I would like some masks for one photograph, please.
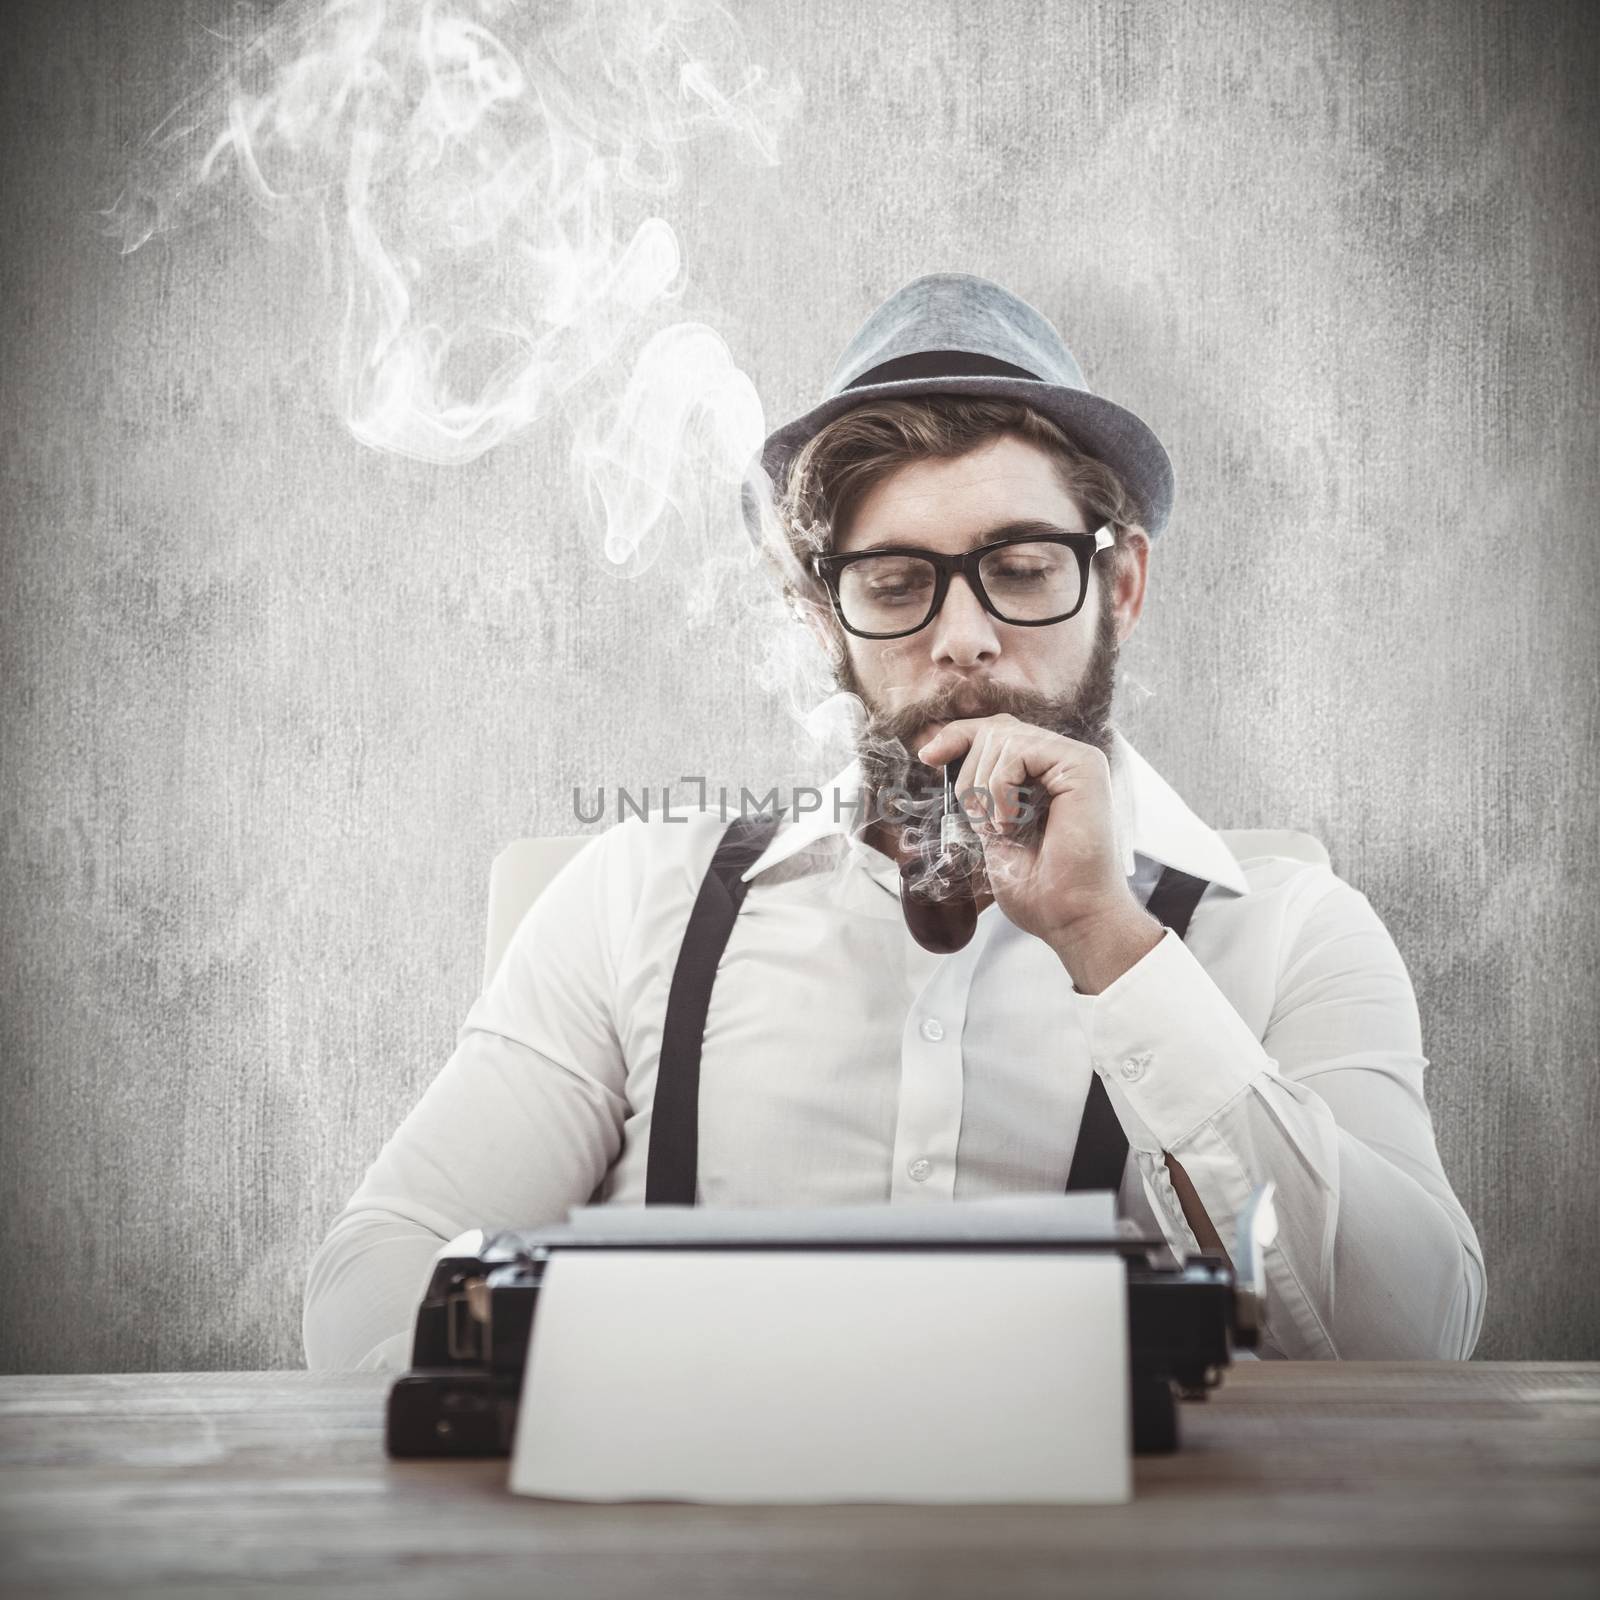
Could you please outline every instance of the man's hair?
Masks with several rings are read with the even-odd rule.
[[[955,396],[930,396],[913,399],[863,402],[826,425],[798,451],[775,487],[776,534],[788,549],[767,554],[780,562],[785,601],[820,597],[816,581],[808,579],[810,557],[831,551],[869,489],[903,465],[928,458],[954,459],[1000,436],[1013,435],[1039,447],[1052,458],[1060,483],[1082,508],[1091,527],[1110,522],[1115,540],[1101,584],[1107,583],[1126,559],[1127,533],[1139,525],[1140,508],[1116,472],[1078,447],[1058,425],[1026,403]]]

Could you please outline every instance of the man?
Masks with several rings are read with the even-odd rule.
[[[719,960],[690,916],[729,823],[716,814],[617,826],[588,843],[530,909],[442,1072],[380,1154],[318,1252],[307,1283],[304,1335],[311,1367],[405,1367],[414,1308],[439,1245],[471,1227],[549,1222],[590,1198],[626,1205],[662,1197],[650,1157],[682,1134],[684,1055],[691,1059],[687,1196],[712,1204],[936,1203],[1073,1186],[1091,1164],[1118,1190],[1120,1209],[1185,1249],[1226,1249],[1251,1190],[1276,1183],[1279,1237],[1268,1255],[1268,1356],[1465,1358],[1481,1327],[1484,1280],[1478,1242],[1440,1166],[1425,1100],[1418,1010],[1402,960],[1367,900],[1323,865],[1272,853],[1237,859],[1111,724],[1116,654],[1144,607],[1150,552],[1171,511],[1167,453],[1137,416],[1090,392],[1058,333],[1036,310],[985,279],[945,274],[913,282],[876,311],[846,351],[821,405],[768,438],[762,464],[777,493],[748,499],[747,512],[788,593],[864,709],[859,760],[829,784],[821,808],[782,821],[728,883],[736,909]],[[945,954],[922,947],[902,915],[901,868],[918,860],[919,798],[953,761],[982,853],[971,936]],[[668,1003],[693,946],[707,969],[703,1024]]]

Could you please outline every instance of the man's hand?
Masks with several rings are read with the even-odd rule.
[[[1109,762],[1098,748],[1026,723],[1008,714],[952,721],[917,751],[918,759],[934,767],[962,757],[956,788],[984,848],[986,869],[996,901],[1013,923],[1052,945],[1083,992],[1097,993],[1156,945],[1165,931],[1142,908],[1129,889],[1117,853]]]

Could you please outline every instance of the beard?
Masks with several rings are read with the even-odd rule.
[[[1119,649],[1110,585],[1103,585],[1095,641],[1083,678],[1073,691],[1054,696],[979,679],[954,682],[891,713],[876,706],[862,687],[847,653],[836,675],[840,688],[858,697],[868,713],[855,741],[867,795],[899,794],[910,797],[913,811],[938,800],[942,792],[942,772],[917,760],[910,742],[928,723],[1007,713],[1027,723],[1095,747],[1110,760],[1113,738],[1112,714]]]

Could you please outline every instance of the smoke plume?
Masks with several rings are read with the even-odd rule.
[[[668,318],[686,292],[678,239],[665,210],[681,183],[681,154],[690,141],[711,140],[743,163],[775,164],[778,132],[800,103],[799,83],[752,62],[737,23],[708,0],[287,0],[148,138],[106,219],[125,251],[208,213],[232,186],[245,185],[265,227],[315,241],[337,306],[338,332],[325,365],[338,414],[364,446],[442,465],[468,463],[532,422],[565,414],[572,429],[572,461],[609,562],[635,572],[648,565],[677,520],[697,531],[712,516],[738,541],[737,481],[766,431],[759,399],[721,337],[706,324]]]

